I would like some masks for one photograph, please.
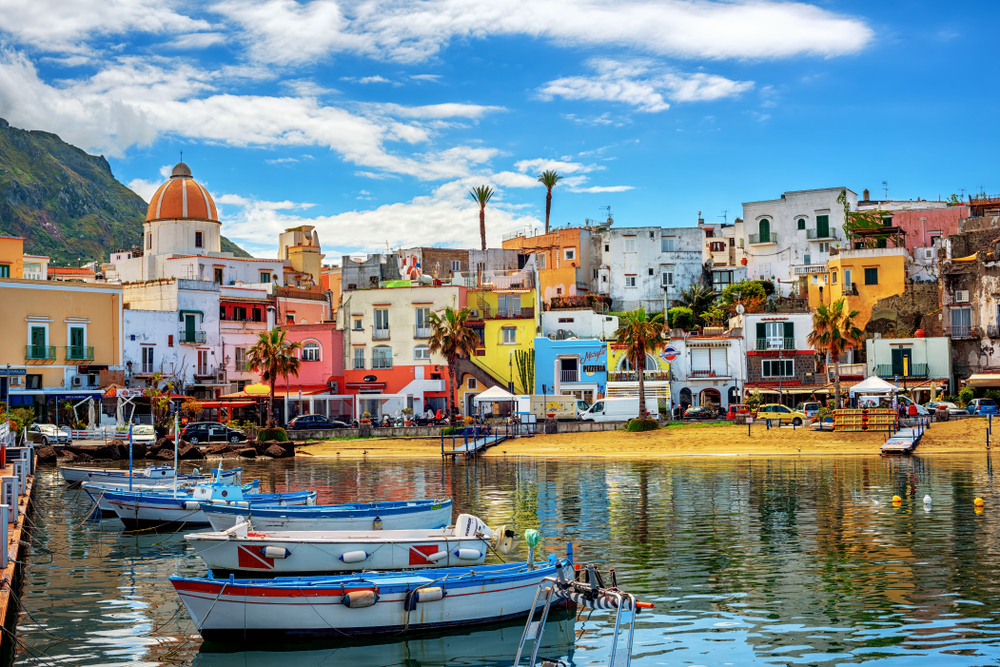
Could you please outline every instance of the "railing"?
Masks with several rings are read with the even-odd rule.
[[[825,239],[839,240],[837,233],[837,229],[834,227],[828,227],[827,234],[822,236],[818,235],[819,230],[813,229],[807,229],[807,239],[812,240],[827,240]]]
[[[384,328],[377,328],[373,329],[372,336],[373,340],[390,340],[390,331],[388,327]]]
[[[797,275],[804,275],[818,273],[828,273],[828,268],[826,264],[810,264],[808,265],[800,265],[794,267],[794,273]]]
[[[862,363],[855,363],[851,364],[843,363],[837,364],[829,364],[827,368],[827,376],[829,381],[833,381],[833,371],[835,365],[839,370],[839,374],[841,377],[848,376],[860,376],[864,377],[866,374],[866,364]]]
[[[533,307],[511,308],[494,308],[485,304],[480,304],[477,309],[480,313],[482,319],[533,319],[535,311]]]
[[[692,370],[688,376],[692,378],[705,378],[724,377],[728,377],[729,375],[728,371],[719,372],[715,370]]]
[[[371,360],[371,369],[392,369],[392,358],[387,358],[373,357]]]
[[[25,360],[55,360],[56,356],[56,346],[34,345],[26,345]]]
[[[204,344],[206,341],[206,332],[202,331],[189,331],[185,329],[180,329],[178,336],[178,342],[184,344]]]
[[[970,325],[952,325],[948,330],[948,335],[952,338],[970,338],[974,337],[974,327]]]
[[[910,367],[905,372],[895,373],[891,364],[881,364],[876,366],[876,375],[881,378],[893,378],[897,376],[901,378],[924,378],[928,377],[928,364],[910,364]]]
[[[355,358],[352,363],[352,370],[365,370],[365,363],[363,359],[359,359]]]
[[[608,380],[612,382],[638,382],[638,373],[635,371],[615,371],[608,373]],[[670,373],[663,371],[643,371],[643,377],[644,381],[670,381]]]
[[[427,339],[431,337],[433,330],[432,326],[422,325],[414,325],[414,330],[413,339]]]
[[[794,338],[769,339],[770,338],[758,338],[756,341],[756,351],[779,350],[795,350],[795,342]]]
[[[579,371],[575,370],[560,370],[560,378],[561,382],[568,382],[572,383],[579,382]]]
[[[90,361],[94,360],[94,346],[65,346],[65,360],[85,360]]]
[[[987,325],[987,334],[989,338],[1000,338],[1000,326],[996,325]]]
[[[765,235],[757,234],[749,234],[749,245],[776,243],[777,241],[777,233],[773,232]]]
[[[244,359],[237,359],[234,363],[234,372],[248,372],[251,370],[248,362]]]

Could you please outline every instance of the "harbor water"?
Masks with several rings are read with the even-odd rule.
[[[356,460],[308,459],[242,462],[245,481],[258,476],[265,491],[317,489],[320,503],[452,497],[457,512],[473,513],[492,525],[541,530],[541,556],[564,554],[570,541],[577,561],[616,567],[620,586],[656,607],[638,616],[633,665],[752,665],[843,664],[975,666],[1000,663],[1000,499],[989,455],[884,458],[870,457],[701,458],[642,461],[491,458],[457,465],[429,460]],[[87,495],[67,488],[54,468],[38,469],[31,551],[25,574],[15,656],[4,659],[18,665],[189,665],[216,667],[512,665],[522,625],[419,638],[276,645],[252,651],[203,643],[167,579],[172,574],[203,576],[207,569],[180,534],[123,534],[118,520],[87,521]],[[592,612],[548,624],[540,655],[567,665],[606,665],[613,626],[608,612]],[[973,508],[976,496],[986,500],[982,513]],[[526,558],[523,542],[510,559]]]

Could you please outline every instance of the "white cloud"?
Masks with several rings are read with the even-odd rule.
[[[416,75],[411,75],[409,79],[420,81],[437,82],[441,79],[441,75],[435,74],[420,74]]]
[[[592,187],[580,188],[571,188],[570,191],[577,193],[611,193],[622,192],[634,189],[634,186],[590,186]]]
[[[137,194],[148,203],[159,186],[162,185],[163,181],[150,181],[136,178],[130,181],[127,185],[128,188]]]
[[[476,119],[490,113],[505,111],[505,107],[455,103],[448,103],[409,107],[392,103],[368,105],[369,107],[397,117],[420,119],[470,118]]]
[[[280,82],[282,87],[296,96],[303,97],[310,97],[314,98],[329,94],[336,94],[338,91],[334,89],[325,87],[310,79],[287,79]]]
[[[283,157],[285,158],[269,159],[265,160],[265,163],[275,165],[296,163],[300,161],[296,158],[288,157]]]
[[[598,168],[593,165],[588,165],[580,163],[566,161],[538,158],[517,161],[514,166],[517,170],[523,173],[539,174],[544,171],[549,170],[554,170],[561,174],[590,172]]]
[[[670,105],[665,98],[680,102],[706,101],[735,96],[752,88],[755,83],[747,81],[735,81],[719,76],[702,73],[682,74],[663,69],[652,63],[644,60],[620,61],[605,59],[592,59],[588,64],[596,71],[596,75],[563,77],[549,82],[540,89],[539,94],[542,99],[549,100],[558,97],[573,100],[606,101],[622,103],[635,107],[637,111],[655,113],[669,109]]]
[[[180,50],[185,50],[204,49],[214,45],[223,43],[227,37],[223,33],[219,32],[202,32],[179,35],[164,46]]]
[[[375,75],[377,76],[371,76],[359,78],[358,82],[362,84],[375,83],[393,83],[392,81],[381,76]]]

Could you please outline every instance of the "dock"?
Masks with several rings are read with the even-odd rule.
[[[911,454],[916,448],[927,426],[918,426],[916,427],[908,427],[900,429],[887,439],[880,449],[881,455],[902,455]]]
[[[454,447],[452,450],[442,450],[442,456],[464,456],[468,458],[472,458],[483,452],[488,448],[506,440],[508,436],[504,434],[494,434],[481,437],[474,440],[470,440]]]
[[[456,433],[449,436],[441,435],[441,452],[442,458],[450,456],[454,459],[460,456],[467,458],[474,458],[488,449],[508,439],[522,437],[532,437],[535,433],[535,423],[514,423],[506,422],[501,426],[492,427],[486,426],[466,426],[460,438]]]
[[[5,466],[0,469],[0,555],[0,622],[5,630],[0,641],[3,650],[11,654],[11,638],[15,631],[19,614],[18,598],[21,590],[23,571],[22,564],[27,556],[28,547],[26,522],[33,508],[32,499],[35,477],[35,462],[34,447],[5,447]],[[0,430],[0,444],[11,441],[5,430]]]

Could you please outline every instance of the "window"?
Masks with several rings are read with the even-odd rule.
[[[724,270],[712,271],[713,291],[720,292],[733,283],[733,272]]]
[[[567,323],[574,323],[576,318],[562,317],[557,319],[560,324]],[[1000,306],[997,307],[1000,308]],[[1000,312],[1000,310],[997,311]]]
[[[804,254],[803,258],[803,262],[805,265],[809,265],[812,263],[811,260],[811,254]]]
[[[838,282],[838,272],[837,270],[833,270],[831,274],[831,284],[836,285]]]
[[[69,328],[69,338],[70,348],[68,351],[67,359],[72,359],[76,360],[83,359],[89,359],[91,355],[87,355],[86,342],[86,331],[85,327],[79,326],[73,326]]]
[[[561,287],[557,287],[556,290],[556,294],[561,296],[563,293],[563,288]]]
[[[624,252],[636,252],[636,237],[624,237]]]
[[[951,330],[950,335],[954,337],[968,337],[971,325],[971,307],[959,307],[961,308],[952,307],[950,310]]]
[[[206,376],[209,374],[208,365],[208,350],[203,350],[199,349],[197,352],[197,375],[202,376]]]
[[[517,329],[514,327],[502,327],[502,344],[507,345],[513,345],[517,343]]]
[[[360,318],[355,318],[353,321],[353,330],[356,331],[361,331],[363,330],[362,319]]]
[[[30,354],[28,359],[47,359],[50,357],[47,345],[47,335],[48,331],[46,326],[29,326]]]
[[[461,261],[459,260],[451,260],[451,271],[454,272],[460,272],[461,270]]]
[[[168,347],[173,347],[174,345],[174,336],[172,335],[168,335]]]
[[[794,323],[790,322],[759,322],[756,324],[757,350],[769,350],[794,349],[795,345],[794,340]]]
[[[627,275],[625,278],[625,286],[628,288],[636,288],[636,275]]]
[[[608,281],[608,276],[604,275],[605,276],[601,276],[601,282],[603,283],[607,283]]]
[[[819,282],[819,278],[818,274],[812,274],[812,284],[817,286]]]
[[[502,318],[508,318],[519,317],[521,313],[521,295],[502,294],[498,296],[498,306],[497,315]]]
[[[199,248],[203,248],[203,232],[199,231],[195,231],[195,247]]]
[[[247,310],[245,306],[237,306],[233,308],[233,321],[237,321],[242,322],[247,320]]]
[[[853,289],[852,274],[852,269],[846,268],[842,271],[844,271],[844,289]]]
[[[248,370],[246,359],[246,347],[235,347],[235,364],[234,369],[236,372],[240,372]]]
[[[150,250],[152,245],[151,240],[151,233],[147,233],[146,238],[146,248]]]
[[[10,278],[10,264],[0,264],[0,278]]]
[[[431,357],[429,347],[425,345],[419,345],[414,347],[414,360],[421,361],[429,361]]]
[[[571,261],[576,259],[576,248],[564,248],[563,254],[566,261]]]
[[[661,238],[661,252],[667,252],[674,251],[675,247],[675,237],[670,237],[666,236]]]
[[[654,267],[653,269],[652,267],[648,269],[648,274],[649,276],[653,276],[654,274]]]
[[[223,269],[218,267],[214,268],[214,282],[218,284],[223,284]]]
[[[798,229],[801,230],[805,230],[806,228],[806,220],[803,218],[799,218],[797,221]]]
[[[673,286],[673,273],[668,271],[662,272],[661,281],[661,286]]]
[[[592,279],[596,280],[597,279],[599,274],[598,269],[594,268],[592,272]]]
[[[610,252],[610,246],[609,244],[605,244],[604,247],[604,252]]]
[[[320,346],[315,342],[305,342],[302,348],[300,357],[302,361],[320,361]]]
[[[354,348],[353,365],[353,370],[363,370],[365,367],[365,363],[364,354],[365,350],[362,346]]]
[[[478,383],[476,378],[469,377],[471,378],[467,378],[467,382],[466,385],[467,389],[472,390],[478,390]]]
[[[392,352],[390,347],[386,346],[378,346],[373,348],[372,369],[392,369]]]
[[[262,318],[261,309],[255,307],[252,312],[252,322],[261,322]]]
[[[864,268],[865,284],[868,285],[878,285],[878,268]]]
[[[289,313],[286,317],[286,323],[289,324],[293,324],[295,323],[295,319],[294,315],[290,314]]]
[[[259,279],[260,283],[264,283],[265,284],[270,283],[271,275],[269,271],[259,271]]]
[[[547,256],[544,252],[540,254],[536,255],[537,261],[537,266],[539,270],[543,270],[547,268]]]
[[[649,231],[649,237],[651,240],[655,239],[655,232],[653,231]]]
[[[762,363],[762,376],[766,378],[769,377],[794,377],[794,365],[793,360],[780,360],[764,360]]]
[[[373,339],[384,339],[389,337],[389,328],[388,309],[374,309],[374,320],[375,326],[373,334]]]
[[[154,373],[154,347],[150,346],[142,347],[141,372],[145,374]]]

